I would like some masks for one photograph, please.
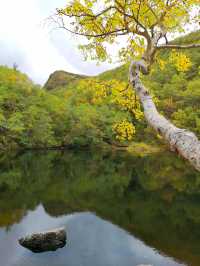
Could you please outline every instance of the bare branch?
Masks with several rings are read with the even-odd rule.
[[[48,19],[54,23],[54,24],[58,26],[57,28],[59,29],[63,29],[67,31],[72,34],[86,37],[97,38],[105,38],[107,36],[116,36],[127,35],[129,33],[127,29],[125,28],[116,29],[112,31],[107,31],[97,34],[91,34],[83,33],[76,31],[73,30],[66,27],[65,24],[64,20],[61,16],[53,15],[54,16],[50,16]]]
[[[195,48],[199,48],[200,46],[200,42],[199,44],[195,44],[183,45],[174,45],[172,44],[160,45],[155,48],[159,49],[186,49]]]
[[[98,38],[102,37],[103,38],[107,36],[119,36],[128,34],[127,29],[117,29],[112,31],[106,32],[99,34],[93,34],[81,33],[74,31],[73,31],[69,29],[64,26],[59,26],[60,29],[63,29],[73,34],[86,37],[91,37]]]

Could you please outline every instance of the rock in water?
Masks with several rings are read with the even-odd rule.
[[[63,248],[66,244],[66,232],[64,228],[60,228],[49,231],[47,231],[38,233],[34,233],[30,235],[24,237],[18,240],[21,246],[22,246],[36,253],[48,251],[54,251],[58,249],[59,248]]]

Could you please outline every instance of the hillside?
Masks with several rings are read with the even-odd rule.
[[[31,82],[27,76],[15,70],[4,66],[0,66],[0,149],[39,148],[74,146],[109,146],[132,147],[135,151],[138,143],[144,142],[149,144],[161,142],[146,124],[139,102],[131,87],[127,87],[127,78],[128,66],[124,65],[113,70],[104,72],[96,77],[87,77],[60,71],[53,74],[45,85],[46,89],[42,89]],[[200,59],[200,48],[183,52],[187,55],[178,52],[173,59],[168,51],[160,53],[150,75],[142,78],[146,85],[154,96],[158,109],[178,126],[190,129],[200,137],[200,77],[199,73]],[[191,42],[200,38],[200,32],[196,32],[175,41],[182,42]],[[177,57],[185,59],[185,55],[191,62],[184,70],[180,70],[180,62],[176,61]],[[142,144],[142,150],[148,147]]]
[[[61,70],[57,71],[56,71],[51,74],[48,79],[44,86],[44,87],[46,90],[50,90],[54,89],[59,88],[70,85],[72,83],[80,79],[86,78],[86,76],[71,73]]]

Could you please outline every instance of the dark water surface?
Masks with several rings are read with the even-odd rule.
[[[129,155],[121,152],[113,153],[101,153],[97,151],[89,152],[85,151],[77,152],[67,151],[63,152],[52,151],[48,152],[29,152],[19,155],[0,155],[0,266],[135,266],[139,265],[170,266],[186,265],[195,266],[200,266],[200,174],[189,167],[186,163],[169,153],[163,153],[142,157]],[[25,249],[18,244],[17,239],[28,233],[51,229],[60,226],[65,226],[67,233],[67,245],[62,249],[56,251],[39,254],[35,254]]]

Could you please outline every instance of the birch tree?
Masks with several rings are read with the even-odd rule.
[[[124,45],[119,45],[119,56],[120,60],[125,61],[130,60],[129,75],[129,81],[135,91],[141,102],[146,120],[149,125],[164,138],[169,145],[171,150],[176,152],[188,160],[196,169],[200,171],[200,142],[194,134],[186,129],[179,128],[174,125],[159,113],[148,90],[143,84],[141,79],[141,75],[147,75],[150,73],[152,66],[155,63],[157,52],[163,49],[175,50],[194,49],[200,47],[200,42],[183,45],[173,44],[168,42],[168,37],[174,34],[178,35],[184,31],[186,25],[199,25],[199,14],[200,4],[199,0],[72,0],[62,8],[58,8],[53,19],[55,20],[59,27],[75,35],[82,36],[86,38],[85,44],[79,46],[86,58],[102,61],[113,59],[111,47],[119,43]],[[186,68],[189,63],[188,58],[180,53],[181,67]],[[120,37],[124,40],[120,42]]]

